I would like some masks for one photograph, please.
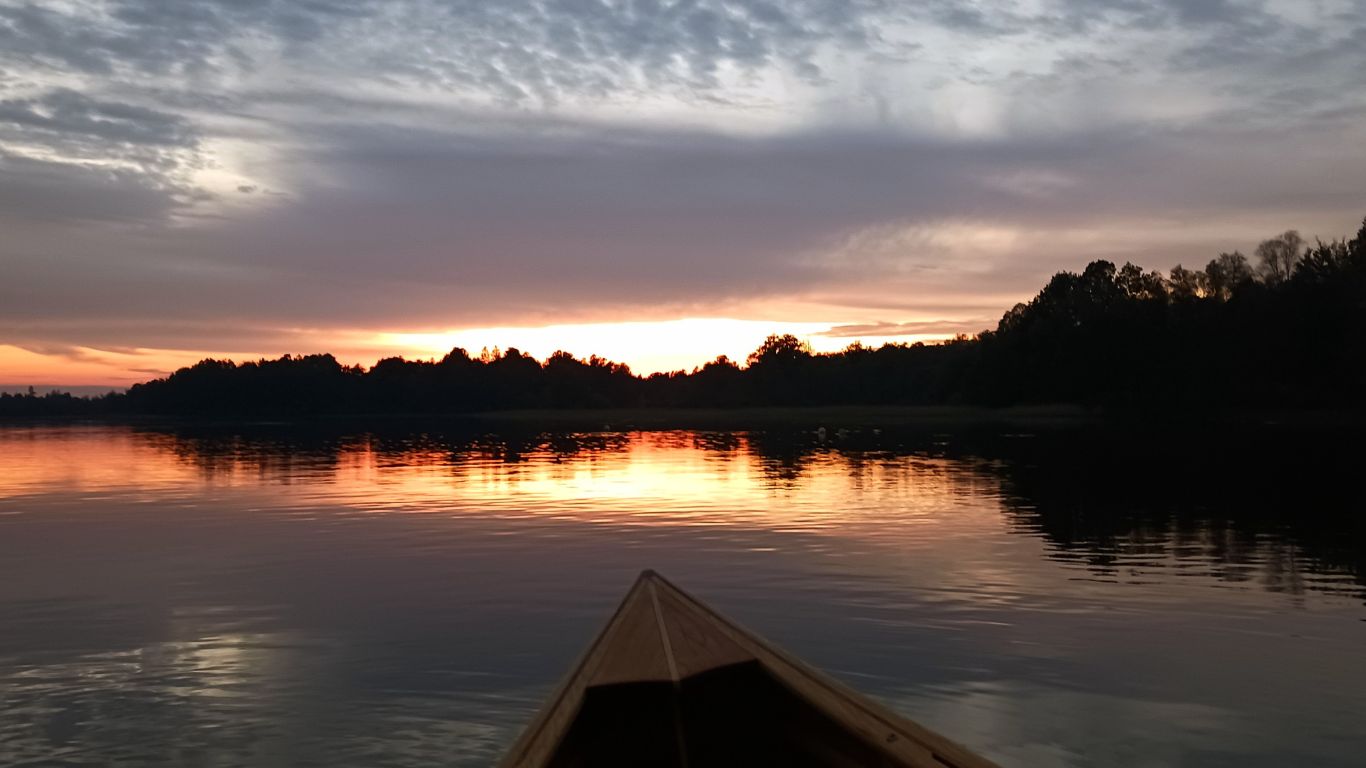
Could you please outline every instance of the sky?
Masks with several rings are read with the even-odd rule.
[[[246,358],[326,351],[365,365],[382,356],[439,357],[453,345],[604,354],[643,371],[692,367],[722,353],[741,359],[769,332],[794,332],[818,348],[938,338],[985,329],[1054,274],[1100,257],[1162,270],[1197,265],[1290,228],[1326,238],[1354,234],[1366,209],[1366,9],[1362,0],[923,0],[499,0],[0,0],[0,383],[125,386],[206,357]]]

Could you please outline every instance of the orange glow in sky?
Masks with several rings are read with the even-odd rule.
[[[690,369],[724,355],[740,363],[771,334],[791,334],[808,342],[817,351],[834,351],[848,346],[854,339],[822,336],[832,323],[792,323],[716,318],[690,318],[670,321],[555,325],[531,328],[508,327],[458,330],[440,333],[405,333],[385,334],[380,337],[386,346],[416,350],[419,357],[443,355],[453,347],[462,347],[475,356],[485,347],[516,348],[540,360],[561,349],[583,358],[593,353],[617,362],[626,362],[637,374]],[[906,342],[943,337],[929,335],[922,337],[899,337]],[[880,344],[884,339],[863,339],[863,342]]]
[[[161,376],[205,358],[226,358],[241,361],[286,354],[333,353],[342,363],[370,365],[382,357],[401,356],[411,359],[440,358],[455,347],[462,347],[476,357],[483,348],[516,348],[541,360],[561,349],[583,358],[593,354],[628,365],[638,374],[694,368],[723,354],[740,363],[771,333],[790,333],[806,341],[818,352],[842,350],[856,339],[820,335],[838,322],[778,322],[716,318],[688,318],[679,320],[554,325],[539,327],[505,327],[405,332],[319,331],[305,348],[228,351],[130,348],[115,350],[80,348],[58,352],[35,351],[11,345],[0,345],[0,387],[76,385],[122,387]],[[945,338],[945,333],[890,337],[866,337],[858,340],[874,346],[890,341],[910,343]]]

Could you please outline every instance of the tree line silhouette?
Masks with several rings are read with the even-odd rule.
[[[995,329],[935,344],[852,345],[835,353],[816,353],[794,335],[772,335],[741,364],[722,356],[692,371],[636,376],[626,366],[593,355],[583,360],[561,351],[541,362],[515,348],[472,355],[458,347],[439,360],[382,359],[369,369],[340,363],[330,353],[245,362],[206,360],[122,392],[87,399],[63,393],[0,395],[0,418],[147,415],[207,417],[257,417],[337,414],[462,413],[517,409],[838,405],[1006,405],[1068,403],[1121,410],[1270,409],[1358,406],[1366,402],[1366,223],[1354,238],[1308,244],[1293,230],[1260,243],[1252,261],[1240,252],[1222,253],[1198,271],[1177,264],[1167,275],[1097,259],[1079,273],[1059,272],[1033,299],[1006,312]]]

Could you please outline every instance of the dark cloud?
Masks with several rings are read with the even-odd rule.
[[[0,124],[7,125],[23,134],[30,132],[63,138],[78,137],[114,144],[177,147],[194,147],[199,140],[186,119],[179,116],[137,105],[97,100],[70,89],[63,88],[51,90],[35,98],[7,99],[0,100]]]
[[[134,104],[96,99],[71,89],[56,88],[29,97],[0,99],[0,218],[13,226],[23,219],[115,220],[153,222],[207,195],[188,181],[188,173],[200,162],[198,133],[188,120],[178,115]]]
[[[0,245],[0,259],[15,259],[21,243],[29,240],[26,224],[32,235],[50,242],[29,242],[34,251],[56,249],[61,234],[38,224],[53,221],[116,221],[139,223],[160,220],[187,204],[199,194],[191,188],[176,183],[161,173],[126,167],[114,167],[92,163],[53,161],[17,155],[0,149],[0,222],[6,229],[6,242]],[[119,251],[117,245],[111,244],[111,253]]]
[[[238,349],[266,339],[291,349],[302,336],[270,329],[423,328],[725,313],[752,300],[824,295],[848,307],[894,306],[918,315],[950,294],[968,298],[961,311],[988,318],[976,296],[991,295],[1001,311],[1055,272],[1100,256],[1165,268],[1177,262],[1196,263],[1292,224],[1315,232],[1315,221],[1287,214],[1287,199],[1349,222],[1359,199],[1340,157],[1305,166],[1293,135],[1248,134],[1244,143],[1261,149],[1249,155],[1217,134],[1002,142],[968,147],[850,134],[751,140],[708,134],[558,128],[549,135],[464,136],[371,125],[313,127],[316,146],[289,158],[302,168],[327,167],[326,183],[302,184],[288,201],[197,225],[111,240],[98,232],[66,231],[60,252],[44,247],[50,236],[36,235],[10,260],[8,287],[0,287],[0,320],[30,339],[138,339],[146,345],[201,346],[214,336]],[[1243,241],[1208,240],[1192,234],[1178,244],[1143,239],[1151,225],[1123,225],[1131,220],[1217,220],[1250,214],[1265,222]],[[1046,192],[988,183],[996,177],[1046,172],[1073,180]],[[1039,233],[974,252],[973,237],[993,227]],[[1067,233],[1109,221],[1121,234],[1072,240]],[[1178,174],[1188,182],[1178,190],[1169,181]],[[55,305],[66,322],[51,323]]]
[[[130,314],[126,317],[109,317],[96,328],[80,318],[63,318],[38,321],[7,322],[5,342],[38,354],[57,356],[76,361],[98,361],[102,352],[136,357],[143,353],[139,346],[128,346],[128,340],[155,340],[159,348],[198,350],[244,354],[250,354],[265,349],[313,349],[312,335],[308,332],[255,323],[245,317],[235,317],[233,322],[184,321],[171,325]],[[79,345],[60,340],[65,337],[79,337]]]
[[[466,137],[372,124],[360,126],[313,126],[316,147],[296,154],[290,162],[330,169],[324,184],[300,186],[293,200],[225,234],[235,266],[289,271],[301,278],[315,271],[380,282],[392,279],[446,287],[452,301],[444,311],[475,314],[535,306],[620,305],[781,294],[843,276],[843,271],[897,268],[939,256],[926,252],[822,261],[848,234],[876,224],[926,222],[976,209],[997,217],[1052,217],[1058,201],[984,183],[994,175],[1081,162],[1076,142],[967,148],[860,134],[803,136],[755,141],[710,134],[559,127],[551,136],[516,132]],[[1061,189],[1057,194],[1076,198],[1074,210],[1103,208],[1104,198]],[[1126,152],[1124,145],[1097,142],[1085,155]]]

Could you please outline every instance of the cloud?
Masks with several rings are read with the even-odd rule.
[[[401,330],[720,315],[828,322],[840,328],[905,334],[996,315],[1056,272],[1098,256],[1160,268],[1195,262],[1291,226],[1330,237],[1355,229],[1366,160],[1357,149],[1366,139],[1366,9],[1350,1],[1309,6],[1187,0],[896,3],[879,0],[512,0],[508,2],[113,0],[100,3],[12,3],[0,7],[0,258],[0,342],[81,347],[115,345],[234,350],[298,348],[362,328]]]
[[[249,68],[253,63],[242,46],[244,40],[263,35],[272,45],[317,41],[327,24],[364,18],[368,4],[315,2],[300,3],[252,2],[243,3],[226,0],[115,0],[95,6],[22,3],[0,8],[0,40],[10,56],[38,67],[100,75],[128,73],[198,77],[220,74],[231,68]]]
[[[0,219],[13,223],[24,218],[49,219],[155,221],[207,194],[191,182],[192,169],[200,163],[199,134],[185,117],[135,104],[93,98],[69,88],[52,88],[30,96],[0,99],[0,202]]]
[[[888,322],[842,325],[833,327],[817,335],[835,338],[879,338],[905,336],[947,335],[967,332],[971,329],[979,330],[984,329],[993,324],[990,320],[983,319],[974,321],[944,320],[920,321],[898,323]]]
[[[140,168],[111,166],[88,162],[53,161],[17,155],[0,148],[0,220],[7,228],[7,243],[0,246],[0,258],[8,261],[19,258],[20,244],[28,240],[32,249],[52,251],[54,240],[43,243],[31,242],[30,236],[55,237],[57,232],[46,227],[48,222],[117,221],[140,223],[162,219],[196,197],[196,192],[162,173]],[[130,244],[115,245],[105,253],[112,257]]]
[[[1316,137],[1261,132],[1229,145],[1216,134],[1001,142],[971,145],[851,133],[746,139],[708,133],[617,128],[559,121],[549,128],[487,124],[468,134],[371,123],[319,123],[305,128],[313,142],[284,161],[296,185],[289,198],[195,223],[109,236],[100,226],[62,227],[60,251],[50,247],[56,235],[31,225],[8,244],[8,283],[0,288],[0,322],[23,337],[86,344],[132,339],[154,347],[297,350],[308,346],[309,329],[419,329],[718,315],[753,317],[760,305],[797,304],[832,320],[898,321],[879,308],[896,304],[913,317],[951,297],[968,306],[996,305],[997,311],[970,310],[972,318],[991,317],[1038,288],[1052,273],[1100,256],[1160,268],[1203,260],[1290,225],[1331,236],[1358,215],[1347,160],[1328,152],[1306,164],[1306,148]],[[173,206],[171,193],[143,186],[144,204]],[[35,207],[71,211],[78,202],[54,195]],[[1051,181],[1039,186],[996,183],[1036,177]],[[1215,226],[1201,230],[1185,220],[1194,214]],[[1320,209],[1310,219],[1295,209]]]
[[[884,4],[864,1],[798,0],[793,2],[696,0],[685,2],[566,0],[551,2],[447,3],[422,0],[283,3],[218,0],[114,0],[101,6],[49,7],[25,4],[0,9],[0,46],[32,66],[100,75],[131,73],[213,79],[252,71],[271,58],[285,57],[306,70],[324,67],[347,76],[368,79],[408,79],[445,87],[471,88],[506,100],[552,102],[569,93],[596,93],[679,84],[689,88],[716,88],[722,84],[721,71],[727,65],[749,70],[780,61],[800,76],[819,77],[815,48],[824,43],[864,45],[877,38],[869,16]]]
[[[195,146],[197,139],[186,120],[176,115],[130,104],[96,100],[66,87],[48,91],[38,98],[10,99],[0,100],[0,122],[21,131],[34,131],[51,135],[87,137],[104,142],[129,145],[187,147]]]

